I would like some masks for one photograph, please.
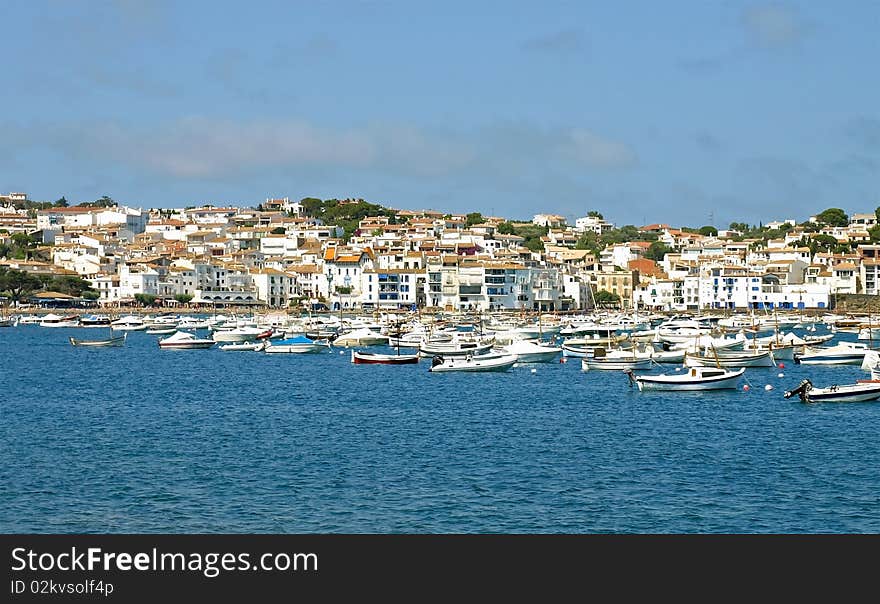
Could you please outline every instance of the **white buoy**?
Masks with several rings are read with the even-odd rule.
[[[784,377],[784,373],[779,373],[777,377],[779,378],[783,378]]]
[[[340,355],[344,355],[345,353],[344,351],[340,351],[339,353]]]
[[[765,391],[769,391],[773,390],[773,386],[769,384],[768,384],[766,385],[765,386]]]
[[[533,373],[533,374],[537,373],[537,369],[533,368],[531,369],[531,373]]]

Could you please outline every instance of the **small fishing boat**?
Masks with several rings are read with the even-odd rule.
[[[115,347],[124,345],[127,334],[123,334],[122,336],[115,336],[108,339],[98,340],[87,340],[77,339],[73,337],[68,337],[71,345],[79,347]]]
[[[650,358],[612,357],[598,357],[596,358],[582,358],[581,362],[582,370],[586,371],[591,370],[645,370],[650,369],[653,362]]]
[[[145,330],[145,333],[155,335],[167,335],[172,334],[178,330],[176,326],[165,327],[167,326],[156,326],[150,327]]]
[[[270,340],[264,340],[266,344],[262,352],[269,353],[315,353],[320,352],[329,348],[329,343],[326,341],[319,341],[310,339],[303,335],[298,335],[294,337],[282,339],[274,341]]]
[[[475,341],[464,341],[445,343],[424,343],[419,346],[419,354],[424,357],[433,357],[439,355],[445,358],[454,357],[465,357],[469,355],[474,356],[481,355],[489,352],[493,345],[493,340],[479,342]]]
[[[223,344],[217,347],[219,350],[226,351],[259,351],[264,349],[266,345],[265,342],[243,342]]]
[[[446,358],[441,355],[434,355],[429,372],[474,372],[507,371],[518,361],[515,355],[498,354],[485,354],[476,356],[454,357]]]
[[[834,385],[823,388],[815,388],[809,379],[804,379],[796,388],[785,392],[783,396],[787,399],[797,394],[802,402],[808,403],[823,402],[861,402],[874,401],[880,398],[880,382],[873,380],[862,380],[855,384],[841,385]]]
[[[390,365],[417,364],[420,358],[419,354],[379,354],[352,350],[351,359],[353,364],[386,364]]]
[[[688,367],[730,367],[734,368],[741,367],[776,367],[774,356],[770,351],[759,352],[745,351],[711,351],[704,355],[686,353],[684,363]]]
[[[212,339],[203,339],[197,338],[194,334],[183,331],[180,331],[168,337],[158,341],[159,347],[165,349],[204,349],[211,348],[216,342]]]
[[[746,368],[741,368],[735,371],[730,371],[722,369],[709,367],[691,367],[689,371],[675,374],[653,375],[643,375],[635,376],[631,370],[626,371],[630,381],[630,385],[636,384],[640,391],[651,390],[674,391],[699,391],[737,388],[739,378],[744,374]]]

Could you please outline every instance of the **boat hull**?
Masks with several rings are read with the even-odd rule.
[[[383,364],[392,365],[417,364],[420,358],[418,354],[406,355],[387,355],[363,353],[352,351],[352,363],[357,364]]]
[[[641,370],[650,369],[652,363],[651,359],[623,360],[606,360],[590,359],[584,358],[582,361],[582,370],[616,370],[620,371],[629,369],[634,370]]]
[[[78,340],[72,337],[69,338],[71,345],[78,347],[115,347],[124,345],[125,337],[112,338],[107,340]]]

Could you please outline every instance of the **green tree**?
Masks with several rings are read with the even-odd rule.
[[[849,221],[847,214],[841,208],[829,208],[820,213],[816,217],[817,221],[825,225],[842,227],[848,225]]]
[[[709,225],[701,227],[698,231],[698,233],[705,236],[717,236],[718,232],[717,228],[713,226],[707,226]]]
[[[276,235],[282,235],[286,233],[286,229],[283,227],[279,226],[274,228],[270,231],[271,234]]]
[[[466,214],[466,227],[469,228],[474,225],[483,223],[484,219],[483,215],[479,212],[474,212]]]
[[[868,232],[872,243],[880,242],[880,225],[871,228]]]
[[[620,299],[619,295],[605,290],[598,290],[594,295],[594,299],[596,306],[615,304],[619,303]]]
[[[673,252],[673,249],[669,247],[661,241],[655,241],[649,247],[645,255],[646,258],[656,261],[662,261],[665,257],[666,254]]]
[[[54,207],[60,207],[65,208],[69,206],[69,204],[66,198],[67,197],[62,196],[62,197],[55,201],[53,204]]]
[[[816,251],[824,251],[829,252],[836,248],[839,244],[838,240],[832,236],[824,234],[816,234],[811,237],[809,246],[812,253],[816,254]]]
[[[601,246],[599,242],[599,238],[595,232],[591,231],[587,231],[581,235],[575,245],[575,249],[582,250],[591,250],[597,256],[601,250]]]
[[[144,306],[152,306],[156,302],[157,298],[155,295],[145,294],[135,294],[134,299],[140,304]]]
[[[0,268],[0,291],[8,292],[12,301],[17,303],[22,299],[41,288],[43,284],[41,280],[35,276],[26,272],[17,270],[7,270]]]
[[[604,220],[604,216],[599,212],[594,210],[591,210],[587,212],[587,216],[590,217],[597,218],[601,220]]]
[[[499,224],[496,230],[497,234],[503,234],[508,235],[515,234],[515,227],[510,221],[506,221],[500,224]]]
[[[179,303],[184,304],[188,304],[193,298],[193,296],[188,294],[175,294],[174,299]]]

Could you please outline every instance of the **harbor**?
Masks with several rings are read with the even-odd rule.
[[[862,364],[809,365],[786,359],[770,367],[746,367],[735,387],[705,391],[639,389],[624,370],[582,370],[582,358],[556,354],[547,362],[515,362],[504,371],[430,371],[434,355],[399,365],[353,363],[353,351],[390,357],[419,351],[391,344],[390,337],[406,340],[399,320],[373,326],[383,343],[335,346],[332,317],[322,317],[323,332],[311,332],[305,315],[284,326],[254,325],[280,331],[301,321],[306,333],[329,341],[312,354],[266,354],[261,350],[223,351],[206,324],[191,332],[214,343],[206,349],[164,350],[157,343],[168,336],[137,329],[118,331],[106,327],[41,327],[37,321],[19,321],[0,331],[0,341],[11,351],[3,366],[8,398],[3,407],[3,465],[9,487],[0,495],[3,525],[12,532],[506,532],[631,533],[654,532],[878,532],[880,524],[875,514],[880,403],[810,404],[787,394],[807,379],[818,389],[834,384],[852,385],[873,376]],[[556,321],[542,314],[539,340],[548,346],[585,338],[584,327],[606,315]],[[537,327],[537,319],[491,331],[490,318],[431,321],[472,338]],[[782,329],[801,337],[834,335],[819,348],[858,342],[858,337],[819,320]],[[684,363],[653,363],[635,376],[686,375]],[[99,341],[113,334],[125,336],[123,346],[72,347],[69,339]],[[649,320],[646,328],[630,331],[625,341],[668,332]],[[218,317],[195,315],[182,318],[209,324]],[[688,337],[736,338],[710,331]],[[773,328],[748,336],[752,341],[774,334]],[[345,319],[351,332],[370,328]],[[224,325],[253,322],[227,316]]]

